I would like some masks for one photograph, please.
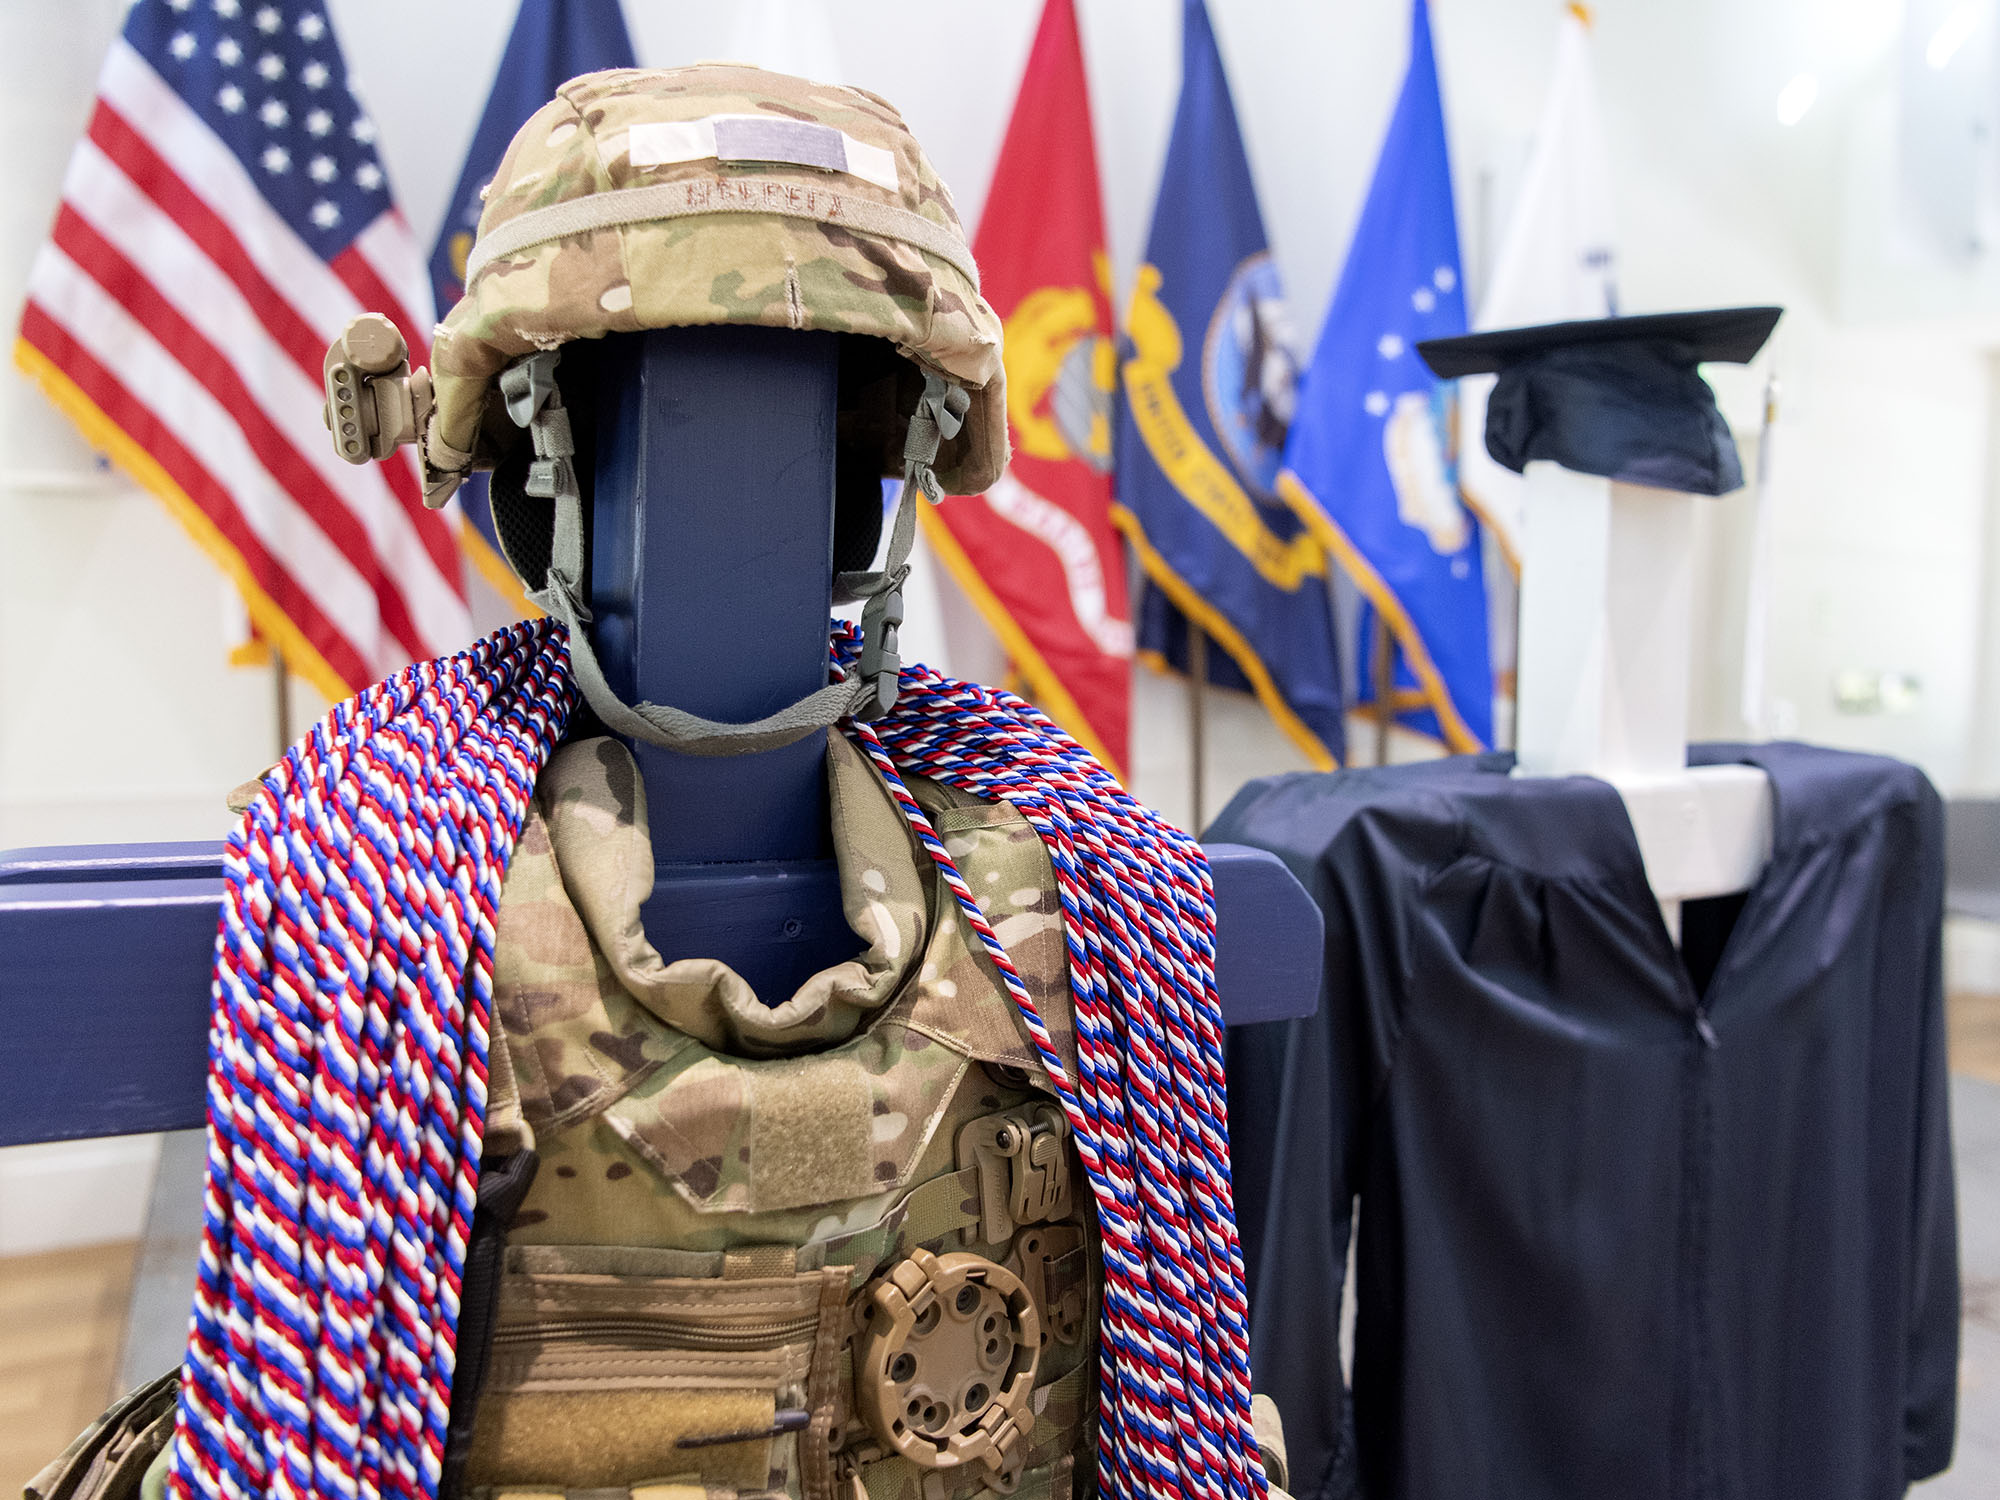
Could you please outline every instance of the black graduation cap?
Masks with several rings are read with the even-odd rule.
[[[1437,376],[1446,379],[1496,371],[1499,376],[1487,403],[1486,447],[1497,462],[1518,473],[1533,459],[1550,459],[1574,471],[1681,492],[1721,495],[1741,486],[1742,474],[1735,443],[1695,365],[1704,362],[1747,363],[1761,349],[1784,310],[1778,307],[1747,307],[1575,321],[1420,342],[1416,349]]]

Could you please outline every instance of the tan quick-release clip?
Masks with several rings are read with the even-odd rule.
[[[1088,1302],[1086,1278],[1081,1265],[1085,1243],[1084,1231],[1073,1225],[1044,1225],[1026,1229],[1017,1235],[1004,1265],[1018,1274],[1033,1298],[1042,1326],[1044,1340],[1072,1346],[1082,1340]]]
[[[981,1218],[976,1232],[980,1241],[994,1245],[1010,1238],[1017,1227],[1067,1217],[1072,1197],[1067,1146],[1069,1126],[1061,1111],[1052,1105],[1037,1104],[982,1117],[961,1127],[954,1147],[959,1168],[977,1167]],[[975,1231],[966,1230],[969,1244]]]
[[[918,1248],[874,1284],[867,1303],[867,1321],[856,1359],[857,1402],[876,1438],[921,1468],[948,1469],[976,1462],[991,1470],[990,1486],[1006,1493],[1017,1482],[1033,1417],[1029,1403],[1043,1341],[1034,1302],[1021,1280],[999,1265],[964,1251],[937,1256]]]

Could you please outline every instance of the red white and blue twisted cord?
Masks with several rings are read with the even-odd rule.
[[[541,621],[509,627],[459,655],[412,667],[335,709],[273,772],[228,845],[211,1030],[209,1168],[201,1265],[169,1482],[176,1500],[246,1500],[263,1496],[435,1500],[448,1415],[460,1286],[483,1134],[494,923],[502,880],[539,772],[562,735],[572,700],[563,634]],[[910,667],[890,716],[848,728],[879,770],[1004,981],[1064,1105],[1094,1192],[1106,1260],[1101,1349],[1100,1488],[1112,1500],[1261,1499],[1265,1482],[1250,1426],[1246,1303],[1230,1195],[1210,881],[1199,846],[1128,795],[1079,744],[1018,697]],[[1019,809],[1047,845],[1064,909],[1079,1056],[1072,1078],[1012,963],[903,778],[914,773]],[[844,626],[834,636],[834,660],[851,670],[860,644]]]
[[[207,1179],[202,1250],[169,1479],[175,1498],[436,1496],[448,1410],[461,1277],[483,1139],[494,924],[503,877],[541,770],[566,725],[571,703],[566,638],[541,621],[509,627],[454,656],[415,665],[335,708],[273,771],[224,849],[225,888],[212,994]]]
[[[1105,1279],[1100,1348],[1100,1491],[1109,1497],[1262,1497],[1266,1484],[1250,1422],[1247,1300],[1230,1190],[1220,1011],[1214,981],[1214,906],[1207,861],[1195,840],[1131,797],[1090,753],[1033,706],[1010,694],[915,666],[905,668],[892,714],[850,730],[883,777],[1000,974],[1035,1043],[1072,1126],[1098,1211]],[[1018,810],[1043,839],[1056,874],[1069,950],[1080,1076],[1071,1079],[1027,990],[954,863],[902,778],[914,773]],[[835,637],[836,659],[847,667],[859,656],[859,639],[847,629]]]

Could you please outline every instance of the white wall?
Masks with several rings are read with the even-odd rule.
[[[1880,24],[1896,0],[1603,0],[1596,50],[1618,195],[1626,310],[1777,300],[1792,310],[1758,368],[1718,379],[1731,420],[1753,426],[1763,372],[1776,367],[1787,384],[1770,684],[1779,725],[1815,739],[1880,748],[1917,760],[1947,787],[2000,784],[2000,670],[1986,657],[1988,692],[1978,695],[1983,572],[2000,572],[2000,546],[1987,547],[1989,365],[2000,317],[1958,316],[1978,275],[1947,272],[1893,243],[1894,64]],[[217,576],[152,502],[103,469],[24,381],[0,372],[0,844],[220,835],[225,791],[269,762],[275,746],[269,678],[222,665]],[[1303,338],[1316,332],[1403,68],[1408,15],[1402,0],[1211,0],[1271,234]],[[827,0],[848,77],[898,102],[975,222],[1040,1]],[[494,0],[329,0],[406,214],[428,243],[470,136],[512,12]],[[10,319],[122,7],[118,0],[16,0],[0,8],[0,115],[10,147],[0,201],[0,309]],[[1475,288],[1525,154],[1547,78],[1560,0],[1435,0],[1434,14],[1468,263]],[[1127,286],[1146,228],[1177,84],[1179,5],[1174,0],[1080,0],[1117,279]],[[1187,817],[1183,708],[1176,684],[1141,677],[1134,783],[1173,816]],[[666,65],[729,53],[732,7],[689,0],[626,0],[641,60]],[[1211,712],[1210,812],[1246,776],[1299,764],[1251,703],[1223,701]],[[1846,666],[1911,671],[1925,683],[1918,709],[1905,717],[1843,718],[1832,709],[1829,678]],[[1823,76],[1822,102],[1792,131],[1777,125],[1770,103],[1787,76],[1809,66]],[[1699,729],[1734,734],[1733,691],[1708,691]],[[1731,626],[1716,619],[1717,672],[1733,673]]]
[[[1987,518],[1983,564],[1981,614],[1976,640],[1978,663],[1973,700],[1975,709],[1966,780],[1974,787],[1984,790],[2000,789],[2000,685],[2000,518],[2000,465],[1989,463],[1984,500]],[[2000,430],[2000,355],[1987,354],[1988,432]]]
[[[0,1149],[0,1256],[31,1254],[89,1244],[134,1239],[143,1231],[149,1189],[160,1154],[161,1136],[141,1135]]]

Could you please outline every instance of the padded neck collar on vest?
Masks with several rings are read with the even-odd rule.
[[[827,766],[833,838],[847,923],[867,946],[856,958],[814,974],[788,1001],[767,1006],[736,971],[714,958],[665,961],[642,929],[639,904],[652,892],[654,873],[645,791],[628,749],[606,736],[565,745],[551,759],[537,790],[565,892],[619,983],[660,1020],[716,1049],[758,1057],[816,1049],[846,1039],[893,998],[929,943],[935,880],[903,819],[874,768],[841,734],[829,731]]]

